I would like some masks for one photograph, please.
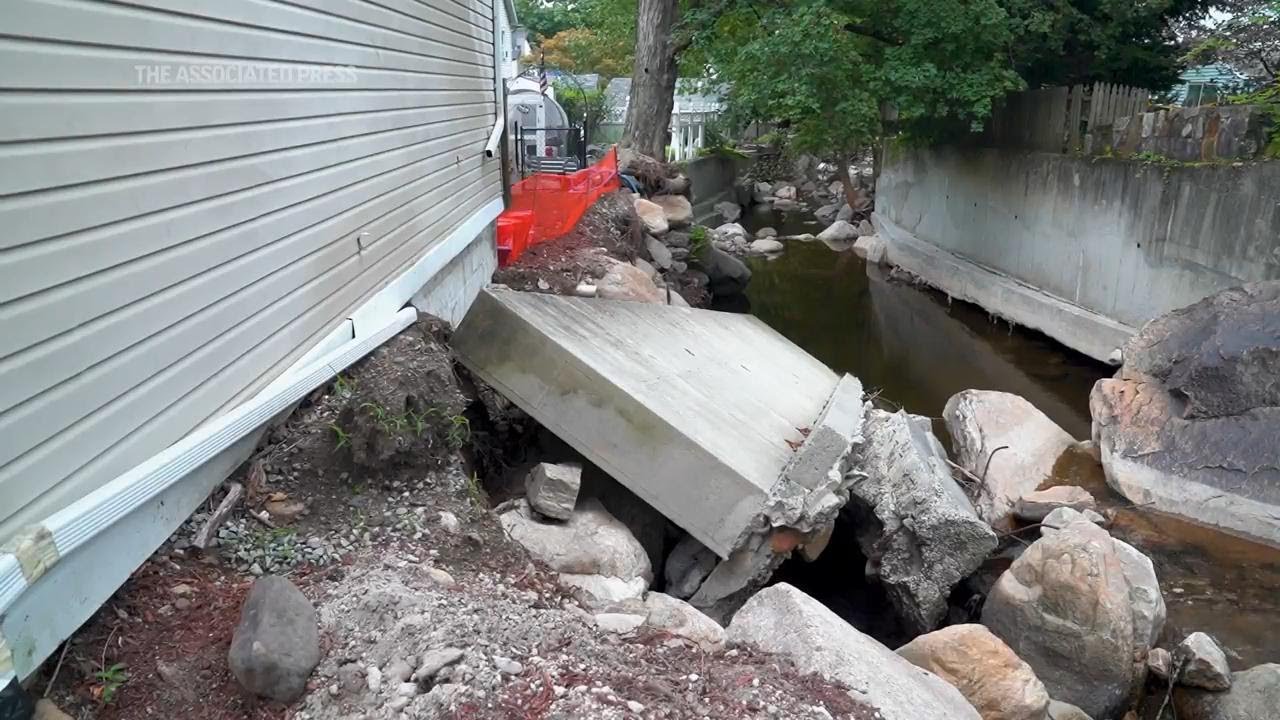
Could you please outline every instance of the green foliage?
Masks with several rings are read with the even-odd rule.
[[[336,423],[332,422],[327,425],[334,432],[335,438],[335,442],[334,453],[342,449],[342,448],[350,445],[350,435],[341,427]]]
[[[635,35],[636,0],[523,0],[516,8],[520,22],[536,36],[532,40],[538,44],[548,66],[574,73],[598,73],[606,77],[630,76],[632,70]],[[530,61],[537,62],[540,53],[536,51]]]
[[[1255,92],[1231,96],[1229,99],[1232,104],[1245,104],[1258,106],[1269,122],[1268,133],[1268,141],[1263,153],[1265,157],[1275,159],[1280,158],[1280,79]]]
[[[997,0],[803,0],[766,4],[752,0],[730,0],[730,4],[714,15],[694,12],[689,21],[700,25],[694,40],[709,60],[716,78],[728,83],[729,114],[738,126],[760,119],[786,129],[791,144],[799,151],[836,151],[846,155],[877,142],[890,130],[927,137],[938,120],[976,126],[990,113],[994,99],[1023,86],[1009,65],[1007,51],[1012,39],[1011,22]]]
[[[709,231],[707,227],[700,225],[694,225],[689,232],[691,251],[695,257],[704,258],[706,252],[709,247]]]
[[[564,109],[571,123],[580,123],[589,131],[607,120],[614,107],[607,94],[602,89],[581,87],[566,80],[555,82],[556,99]]]
[[[1280,69],[1280,3],[1275,0],[1219,0],[1214,4],[1218,11],[1201,22],[1188,28],[1185,33],[1190,49],[1182,59],[1189,65],[1200,65],[1218,62],[1226,63],[1247,74],[1253,75],[1266,82],[1274,82]]]
[[[100,701],[104,706],[112,703],[119,690],[129,679],[125,664],[117,663],[93,673],[95,678],[100,684],[97,693]]]

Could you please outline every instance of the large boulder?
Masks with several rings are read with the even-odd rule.
[[[687,227],[693,222],[693,209],[689,199],[681,195],[659,195],[651,198],[651,201],[661,207],[664,212],[668,227],[672,229]]]
[[[242,687],[254,694],[282,702],[292,702],[304,693],[308,679],[321,657],[316,611],[308,599],[287,579],[276,576],[264,576],[255,580],[242,606],[240,620],[234,631],[228,657],[231,672]]]
[[[1054,698],[1076,705],[1093,717],[1110,718],[1124,706],[1135,682],[1134,631],[1129,585],[1115,543],[1105,530],[1087,522],[1077,522],[1033,543],[996,582],[986,601],[981,620],[1032,668]]]
[[[668,232],[669,228],[666,213],[661,205],[649,200],[636,196],[634,200],[634,207],[643,224],[646,231],[654,236],[660,236]]]
[[[918,637],[897,650],[898,654],[915,665],[930,671],[957,688],[982,716],[983,720],[1044,720],[1050,699],[1044,687],[1030,666],[1024,662],[1003,642],[981,624],[961,624],[947,627]]]
[[[853,513],[859,544],[899,615],[911,631],[919,633],[933,629],[944,616],[952,586],[975,571],[997,545],[996,534],[974,513],[974,508],[951,475],[944,449],[930,431],[928,419],[871,409],[863,426],[863,442],[855,447],[851,462],[851,499],[844,512]]]
[[[1131,501],[1254,537],[1280,547],[1280,444],[1274,441],[1280,434],[1280,280],[1229,289],[1149,322],[1123,349],[1124,365],[1115,378],[1097,382],[1090,399],[1095,439],[1099,445],[1108,483]]]
[[[853,245],[853,252],[859,257],[870,263],[877,264],[884,262],[887,251],[887,243],[877,234],[869,234],[858,238]]]
[[[834,221],[841,206],[838,204],[830,204],[819,207],[814,214],[817,219],[824,223],[830,224]]]
[[[699,266],[709,279],[708,288],[713,295],[731,295],[744,292],[753,274],[744,262],[715,247],[706,246],[695,256]]]
[[[1014,505],[1024,494],[1036,490],[1050,474],[1059,456],[1074,443],[1074,439],[1029,402],[1017,395],[998,391],[966,390],[951,397],[944,408],[943,419],[951,438],[958,464],[983,481],[973,502],[979,516],[999,530],[1012,529]]]
[[[781,583],[762,590],[750,598],[734,617],[727,629],[727,638],[731,644],[746,645],[788,657],[801,673],[816,673],[847,688],[853,696],[876,707],[882,720],[977,720],[981,717],[959,691],[930,672],[918,668],[850,625],[820,603],[789,584]]]
[[[534,558],[560,574],[562,582],[578,590],[580,598],[593,605],[639,598],[653,578],[650,561],[645,549],[622,522],[613,517],[596,498],[587,498],[580,501],[579,506],[566,522],[545,522],[522,500],[498,517],[508,535]]]
[[[1245,671],[1233,673],[1230,691],[1220,692],[1179,687],[1174,690],[1174,705],[1178,720],[1270,720],[1277,717],[1277,710],[1280,706],[1280,664],[1262,664]]]

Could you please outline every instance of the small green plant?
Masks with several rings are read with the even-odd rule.
[[[112,703],[121,687],[128,681],[129,677],[126,671],[126,665],[122,663],[117,663],[93,673],[100,685],[97,689],[97,695],[100,702],[104,705]]]
[[[467,490],[472,505],[478,510],[484,509],[488,504],[487,494],[484,489],[477,475],[473,474],[466,478]]]
[[[341,373],[336,376],[334,384],[334,392],[337,397],[344,399],[351,397],[355,391],[355,381]]]
[[[707,227],[700,225],[695,225],[690,231],[690,242],[692,253],[695,257],[703,257],[709,245],[709,232]]]
[[[336,452],[345,446],[350,446],[350,436],[345,430],[335,423],[329,423],[329,428],[335,433],[335,443],[334,452]]]
[[[465,416],[457,415],[450,418],[450,424],[447,430],[446,437],[448,443],[450,447],[456,450],[462,448],[470,439],[471,435],[469,421]]]

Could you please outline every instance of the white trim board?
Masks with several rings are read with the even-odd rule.
[[[45,519],[43,526],[51,532],[57,561],[29,583],[16,556],[0,553],[0,634],[13,656],[13,666],[0,666],[0,687],[14,677],[25,678],[91,615],[251,451],[264,425],[335,375],[417,320],[417,311],[406,305],[411,297],[473,242],[504,208],[501,198],[494,198],[345,319],[279,377],[247,401],[207,423],[164,450]]]

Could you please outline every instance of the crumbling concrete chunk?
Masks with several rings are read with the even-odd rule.
[[[541,462],[531,470],[526,479],[526,491],[528,500],[533,509],[551,519],[568,520],[573,513],[581,486],[582,467],[576,464],[558,464]]]
[[[952,477],[940,444],[929,431],[905,412],[891,413],[870,409],[862,430],[864,440],[855,449],[852,464],[851,498],[845,512],[853,514],[859,543],[905,625],[918,634],[933,629],[946,613],[946,602],[953,586],[976,570],[997,545],[996,534],[975,513],[972,505]]]

